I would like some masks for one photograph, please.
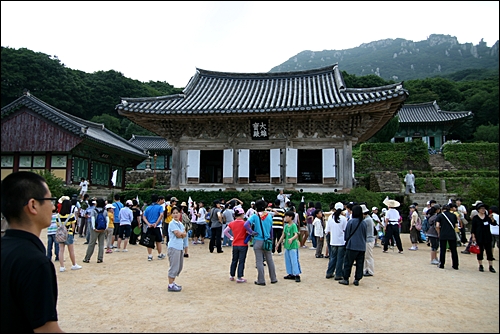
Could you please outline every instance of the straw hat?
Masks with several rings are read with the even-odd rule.
[[[398,207],[400,206],[400,203],[398,201],[389,199],[385,199],[387,200],[384,200],[383,204],[387,206],[388,207],[393,207],[391,208]]]
[[[477,205],[482,203],[483,202],[479,200],[475,200],[477,201],[473,204],[471,205],[475,207],[477,206]]]
[[[187,206],[186,202],[185,201],[181,203],[181,206]]]
[[[361,204],[362,212],[364,213],[368,213],[369,211],[369,209],[365,206],[367,205]]]

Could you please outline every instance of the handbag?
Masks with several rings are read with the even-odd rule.
[[[145,246],[145,247],[154,249],[155,247],[155,237],[152,230],[150,229],[148,229],[146,233],[143,232],[140,239],[139,244]]]
[[[476,243],[472,243],[469,248],[469,252],[475,254],[479,254],[480,252],[480,248]]]
[[[69,219],[72,215],[67,215],[69,216],[65,219],[64,223],[61,222],[60,217],[58,214],[57,219],[57,225],[58,225],[55,236],[56,242],[61,243],[67,242],[66,241],[68,237],[68,231],[66,227],[66,223],[67,223]]]
[[[264,251],[272,251],[273,246],[273,242],[272,239],[268,238],[265,238],[265,236],[264,232],[261,218],[259,214],[257,212],[257,214],[259,217],[260,224],[264,239],[263,248]]]

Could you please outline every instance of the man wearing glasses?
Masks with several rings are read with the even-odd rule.
[[[1,242],[1,332],[63,332],[58,324],[57,303],[58,294],[56,274],[54,265],[46,256],[45,246],[40,239],[41,231],[51,225],[51,218],[57,199],[52,196],[45,179],[41,176],[32,172],[23,171],[10,174],[1,182],[1,211],[7,220],[9,227]]]

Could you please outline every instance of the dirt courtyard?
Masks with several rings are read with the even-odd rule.
[[[354,271],[349,286],[340,285],[336,280],[324,278],[328,259],[315,258],[314,251],[307,248],[300,249],[299,260],[303,271],[300,283],[282,279],[286,274],[283,256],[273,255],[278,277],[278,284],[271,284],[266,266],[266,286],[258,286],[253,283],[257,276],[253,248],[249,248],[245,270],[246,283],[229,282],[229,267],[231,259],[231,247],[223,247],[224,253],[208,253],[208,243],[188,246],[190,257],[185,259],[183,272],[175,281],[184,288],[179,293],[167,292],[169,259],[159,260],[154,249],[154,261],[148,262],[146,248],[139,245],[128,245],[129,251],[104,254],[104,263],[97,264],[97,246],[89,264],[82,262],[86,249],[83,238],[76,237],[75,251],[77,263],[83,266],[82,270],[72,271],[67,248],[65,255],[66,272],[59,272],[59,262],[55,263],[59,292],[58,305],[59,325],[66,332],[160,332],[254,332],[258,333],[269,332],[354,332],[365,333],[388,332],[452,332],[499,333],[499,273],[489,273],[485,261],[485,272],[479,272],[475,255],[459,254],[460,270],[451,269],[451,256],[448,252],[444,271],[430,264],[430,249],[424,242],[415,253],[407,250],[411,246],[408,234],[403,234],[404,255],[392,250],[382,254],[382,248],[374,248],[375,276],[362,278],[358,287],[352,284]],[[40,239],[46,244],[46,229]],[[494,261],[494,268],[500,273],[498,261]],[[499,260],[497,248],[493,255]]]

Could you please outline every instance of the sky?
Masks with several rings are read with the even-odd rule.
[[[241,73],[265,73],[303,51],[344,50],[377,40],[402,38],[416,42],[426,40],[431,33],[455,36],[459,43],[478,43],[482,38],[490,48],[499,40],[499,1],[493,1],[308,1],[247,1],[182,1],[121,1],[117,2],[41,1],[1,1],[1,46],[17,49],[24,48],[56,57],[68,68],[89,73],[112,70],[122,73],[126,77],[144,82],[153,81],[167,82],[177,88],[185,87],[198,68],[213,71]]]

